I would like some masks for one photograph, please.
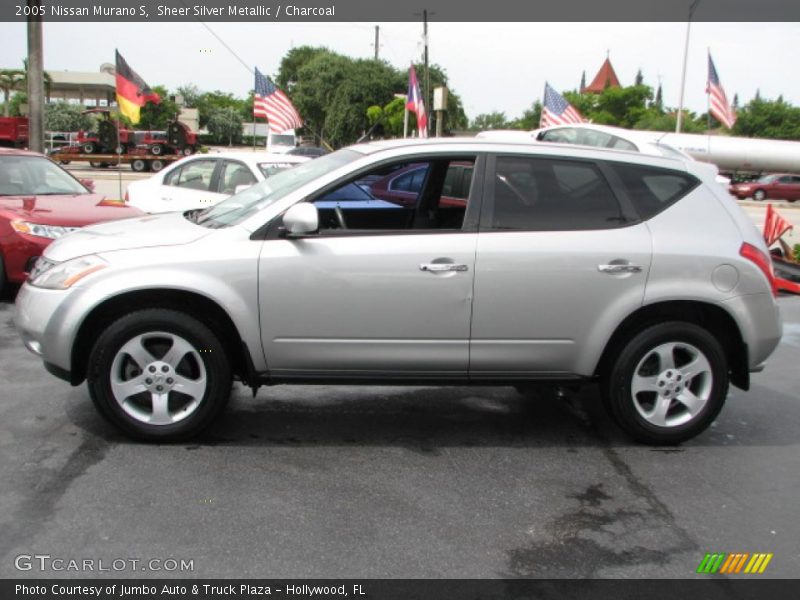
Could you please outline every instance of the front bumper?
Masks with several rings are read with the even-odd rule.
[[[71,290],[54,290],[38,288],[26,283],[20,288],[16,301],[15,325],[27,349],[57,369],[68,374],[70,370],[72,345],[79,322],[75,317],[70,318],[69,313]]]

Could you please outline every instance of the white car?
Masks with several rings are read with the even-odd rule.
[[[580,124],[558,125],[527,131],[503,130],[491,130],[478,133],[476,137],[489,140],[508,142],[548,142],[572,144],[636,152],[644,154],[695,161],[692,156],[662,141],[663,132],[632,130],[616,127],[582,123]],[[730,183],[730,179],[717,174],[716,181],[725,186]]]
[[[211,206],[232,195],[266,179],[277,172],[310,160],[306,157],[262,152],[222,152],[213,154],[193,155],[180,160],[149,178],[129,183],[124,199],[132,206],[149,213],[180,211]]]

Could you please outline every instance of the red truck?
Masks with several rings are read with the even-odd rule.
[[[27,117],[4,117],[0,116],[0,145],[14,147],[23,147],[27,145],[28,139],[28,130],[29,126]]]

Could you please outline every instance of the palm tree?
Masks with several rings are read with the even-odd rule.
[[[2,90],[4,97],[4,116],[9,116],[9,101],[12,92],[21,89],[22,82],[26,82],[26,74],[23,70],[15,69],[2,69],[0,72],[0,90]]]

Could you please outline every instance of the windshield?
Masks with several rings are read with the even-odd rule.
[[[761,177],[758,181],[758,182],[763,183],[771,183],[777,179],[779,175],[773,174],[769,175],[768,175]]]
[[[89,193],[87,189],[74,178],[47,158],[32,156],[0,156],[0,196],[21,195],[62,195],[85,194]]]
[[[294,135],[270,135],[270,144],[275,145],[295,146],[295,140],[296,139]]]
[[[264,181],[205,210],[196,216],[196,223],[211,228],[227,227],[241,222],[305,185],[363,156],[363,155],[352,150],[344,149],[314,160],[300,164],[293,168],[280,171]]]

